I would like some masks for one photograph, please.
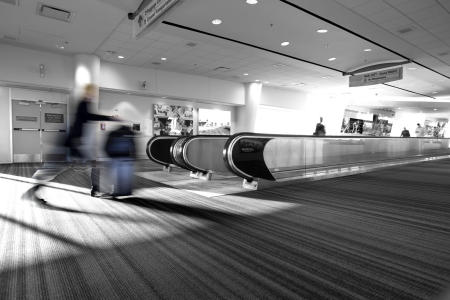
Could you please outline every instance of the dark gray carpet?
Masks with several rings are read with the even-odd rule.
[[[207,198],[149,181],[140,183],[150,188],[139,192],[132,198],[120,200],[105,200],[53,189],[46,190],[49,205],[41,206],[19,198],[30,185],[1,179],[0,184],[4,196],[0,202],[0,299],[179,299],[255,299],[434,299],[450,286],[450,160],[441,160],[392,168],[364,174],[212,198]]]

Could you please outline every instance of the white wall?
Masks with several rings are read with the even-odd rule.
[[[181,98],[226,104],[231,105],[240,105],[244,104],[244,88],[242,84],[200,76],[170,72],[159,70],[129,66],[105,62],[103,61],[101,65],[100,74],[100,85],[102,88],[126,91],[143,92],[159,95],[165,95],[170,97]],[[140,87],[139,83],[146,80],[147,86],[145,90]]]
[[[0,139],[1,143],[0,150],[0,163],[12,163],[11,142],[11,119],[10,102],[10,88],[0,86]]]
[[[4,44],[0,44],[0,81],[11,82],[32,85],[70,89],[73,87],[73,61],[72,57],[46,52],[17,47]],[[40,77],[39,68],[40,63],[46,66],[45,78]]]
[[[244,88],[242,84],[228,81],[193,75],[117,64],[102,61],[101,64],[99,84],[101,88],[126,91],[141,92],[178,98],[230,105],[244,105]],[[34,86],[72,90],[74,85],[74,60],[72,56],[29,49],[0,43],[0,81],[33,87]],[[44,64],[46,68],[46,74],[44,78],[40,77],[39,70],[39,64]],[[148,89],[143,91],[139,85],[139,81],[148,81]]]
[[[263,86],[261,98],[261,105],[257,119],[256,132],[266,132],[284,134],[311,135],[314,131],[320,117],[323,117],[323,123],[326,128],[327,135],[336,135],[340,134],[340,129],[343,116],[347,101],[341,99],[337,99],[325,94],[315,93],[309,93],[301,91],[285,89]]]
[[[308,93],[300,90],[285,89],[267,86],[263,85],[261,95],[261,100],[260,104],[266,106],[272,106],[290,109],[298,110],[304,108],[304,102],[307,98]]]
[[[393,120],[393,124],[390,136],[395,137],[399,137],[404,127],[409,130],[411,137],[416,137],[415,130],[417,127],[417,123],[420,123],[423,128],[426,117],[423,113],[401,111],[397,111],[395,116]]]
[[[11,99],[17,100],[38,101],[40,100],[50,102],[68,104],[68,94],[66,94],[55,92],[51,92],[35,90],[30,89],[12,88],[11,91]]]

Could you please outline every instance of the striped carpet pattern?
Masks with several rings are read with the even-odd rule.
[[[50,188],[42,189],[48,205],[40,205],[23,195],[32,185],[0,178],[0,299],[447,299],[444,293],[450,288],[450,160],[437,160],[423,163],[407,165],[363,174],[223,196],[208,198],[143,178],[138,179],[135,196],[118,200],[92,198],[86,195]],[[81,172],[63,175],[59,180],[83,182]],[[25,169],[15,171],[27,176]]]

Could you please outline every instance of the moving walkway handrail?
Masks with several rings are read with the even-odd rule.
[[[237,175],[250,181],[256,178],[261,178],[269,180],[276,180],[274,175],[281,176],[281,173],[286,173],[282,176],[289,176],[286,172],[299,172],[304,171],[308,168],[321,167],[329,167],[337,165],[336,160],[343,164],[362,163],[373,163],[410,157],[439,155],[450,153],[448,146],[449,139],[423,137],[411,138],[364,136],[321,136],[299,135],[288,135],[249,133],[244,132],[231,136],[224,147],[223,159],[230,170]],[[269,156],[270,153],[283,154],[283,151],[279,151],[279,147],[284,143],[290,147],[298,147],[291,150],[296,157],[294,165],[283,166],[279,168],[275,166],[280,160],[284,163],[292,161],[281,156]],[[270,143],[271,147],[267,151],[268,158],[264,156],[266,146],[272,139],[286,139]],[[359,147],[349,150],[355,150],[355,154],[347,153],[351,144]],[[284,152],[285,156],[290,158],[292,153]],[[386,142],[381,144],[373,139],[383,140]],[[247,138],[244,144],[238,143]],[[355,140],[360,142],[355,145]],[[337,150],[336,154],[333,150]]]
[[[146,151],[147,155],[149,159],[157,163],[167,167],[171,165],[173,162],[171,158],[170,151],[171,146],[173,141],[179,138],[179,136],[155,136],[149,140],[147,144]],[[160,148],[163,148],[156,151],[155,144],[159,144]]]
[[[170,153],[173,163],[179,167],[186,169],[190,171],[196,171],[195,169],[188,165],[186,163],[183,156],[183,151],[185,143],[188,138],[187,136],[181,136],[176,139],[176,140],[172,142],[172,144],[170,148]]]

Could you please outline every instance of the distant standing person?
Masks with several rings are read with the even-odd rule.
[[[417,127],[415,131],[416,138],[417,137],[423,137],[425,136],[425,132],[424,128],[419,124],[421,123],[417,123]]]
[[[325,130],[325,126],[322,124],[323,120],[323,119],[324,118],[320,117],[320,122],[316,124],[316,128],[314,133],[312,134],[315,136],[325,136],[326,132]]]
[[[403,130],[401,133],[401,137],[410,137],[410,133],[409,130],[405,129],[407,128],[405,126]]]

